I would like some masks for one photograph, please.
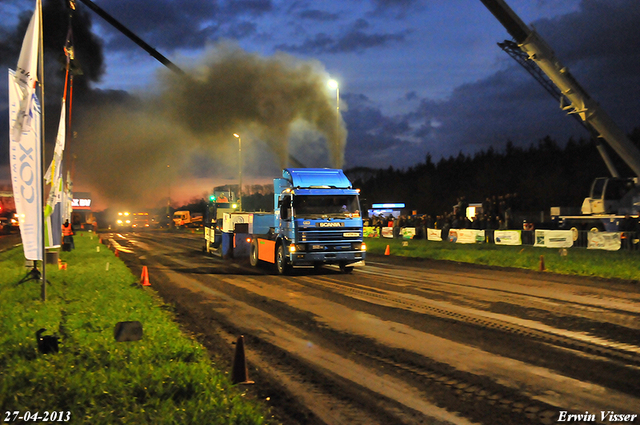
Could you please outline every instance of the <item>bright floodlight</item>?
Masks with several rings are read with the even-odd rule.
[[[241,137],[237,134],[235,133],[233,134],[236,138],[240,138]]]
[[[336,80],[332,79],[328,81],[328,86],[332,89],[337,89],[338,87],[338,82]]]

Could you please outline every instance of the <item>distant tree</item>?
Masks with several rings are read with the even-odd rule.
[[[354,186],[360,188],[368,203],[405,202],[408,209],[435,215],[451,210],[458,197],[464,195],[469,202],[481,202],[487,197],[517,193],[519,208],[530,211],[547,211],[552,206],[580,206],[587,195],[594,178],[610,175],[593,142],[583,139],[575,140],[570,138],[562,148],[554,139],[548,136],[526,148],[518,147],[513,141],[507,140],[504,151],[498,151],[492,147],[479,151],[472,156],[466,156],[460,151],[457,156],[443,157],[436,164],[428,153],[424,162],[404,170],[391,168],[373,170],[353,169]],[[621,159],[613,157],[622,174],[628,174],[628,168]],[[640,127],[631,133],[630,139],[640,147]],[[350,176],[351,170],[345,170]]]

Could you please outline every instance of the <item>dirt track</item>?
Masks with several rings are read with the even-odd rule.
[[[204,255],[197,235],[141,233],[125,235],[102,235],[132,253],[120,252],[135,274],[147,264],[153,288],[173,307],[179,321],[209,349],[215,361],[229,371],[237,335],[244,335],[250,376],[257,384],[246,387],[249,394],[268,401],[278,421],[294,424],[354,424],[475,423],[498,424],[554,423],[560,411],[577,412],[611,410],[621,413],[634,413],[632,406],[640,406],[640,371],[640,296],[637,286],[627,283],[556,276],[537,273],[495,270],[457,264],[381,258],[370,259],[365,267],[347,276],[330,267],[315,273],[306,270],[287,277],[275,276],[269,268],[252,269],[244,262],[225,261]]]

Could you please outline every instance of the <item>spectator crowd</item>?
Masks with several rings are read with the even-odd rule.
[[[445,212],[434,217],[428,214],[418,215],[400,215],[396,217],[391,214],[385,215],[375,215],[365,220],[365,226],[377,228],[380,235],[383,227],[393,227],[393,237],[401,237],[401,228],[415,228],[415,239],[426,239],[426,229],[442,229],[443,240],[447,238],[449,229],[503,230],[521,228],[519,223],[515,223],[513,213],[516,209],[518,197],[517,193],[488,197],[482,203],[481,208],[476,208],[476,213],[474,217],[467,217],[466,213],[469,206],[465,196],[458,197],[456,204],[451,212]]]

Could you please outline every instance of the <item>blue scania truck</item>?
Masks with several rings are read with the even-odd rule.
[[[320,267],[326,264],[338,265],[344,273],[352,272],[354,265],[364,264],[366,248],[363,238],[363,224],[358,192],[340,169],[288,168],[283,170],[282,178],[274,178],[274,213],[227,212],[218,217],[215,205],[209,210],[205,225],[210,227],[205,230],[205,244],[208,252],[212,246],[224,256],[239,258],[248,256],[252,266],[257,266],[261,263],[274,263],[279,274],[286,274],[294,267]]]

